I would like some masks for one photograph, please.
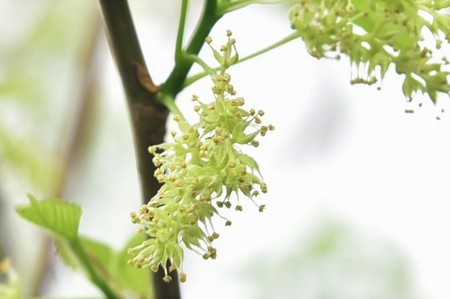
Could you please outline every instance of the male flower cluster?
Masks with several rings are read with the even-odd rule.
[[[131,263],[139,267],[149,267],[156,272],[161,265],[166,273],[164,280],[170,281],[169,270],[176,269],[181,270],[180,279],[183,283],[186,279],[186,275],[182,270],[184,252],[181,244],[202,255],[206,259],[216,259],[216,250],[211,243],[220,236],[213,228],[212,217],[217,215],[224,219],[226,226],[232,223],[219,214],[218,208],[233,208],[239,211],[243,209],[239,202],[234,202],[232,196],[242,194],[253,200],[260,192],[267,193],[267,187],[260,174],[257,162],[251,157],[242,152],[238,145],[258,146],[257,136],[263,136],[275,127],[262,125],[263,110],[244,109],[244,98],[237,97],[226,70],[238,60],[234,46],[235,40],[231,38],[231,32],[227,32],[228,42],[218,51],[213,49],[215,58],[220,64],[220,71],[209,70],[214,84],[212,90],[216,101],[206,104],[194,96],[195,110],[199,117],[199,122],[191,125],[180,115],[174,116],[181,132],[171,132],[173,141],[150,147],[149,151],[154,155],[154,164],[158,167],[154,175],[163,185],[154,198],[137,212],[132,213],[132,221],[141,225],[142,229],[150,238],[129,251],[133,256]],[[265,205],[258,205],[261,212]],[[211,44],[211,39],[207,38],[207,43]]]
[[[338,58],[341,53],[347,55],[359,71],[351,83],[364,83],[370,85],[382,79],[391,64],[395,65],[396,72],[405,75],[403,86],[403,93],[410,99],[417,91],[428,95],[435,104],[439,93],[449,94],[450,86],[448,77],[450,73],[444,69],[444,65],[448,65],[448,56],[434,61],[432,55],[433,51],[424,46],[424,34],[427,30],[433,36],[436,49],[440,49],[443,43],[450,44],[450,15],[445,13],[445,9],[450,7],[450,2],[446,0],[394,0],[390,1],[380,0],[300,0],[290,11],[291,26],[297,31],[304,41],[310,54],[317,58],[333,56]]]

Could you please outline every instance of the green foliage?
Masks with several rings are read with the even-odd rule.
[[[149,298],[151,295],[151,290],[148,283],[150,276],[149,271],[139,270],[129,265],[128,260],[127,249],[131,246],[135,246],[143,241],[143,236],[137,236],[131,239],[122,249],[118,251],[101,242],[84,237],[79,235],[78,231],[82,210],[77,204],[71,203],[58,199],[46,199],[39,201],[31,195],[29,195],[29,205],[18,206],[17,211],[20,216],[45,229],[51,233],[55,238],[59,255],[65,263],[74,269],[83,271],[89,279],[107,294],[115,294],[112,290],[116,290],[121,293],[132,293]],[[107,280],[107,284],[102,280]],[[116,298],[116,296],[110,298]]]
[[[47,230],[58,237],[72,242],[77,240],[79,224],[82,212],[81,208],[76,204],[63,201],[59,199],[46,199],[39,201],[31,195],[28,195],[29,201],[29,205],[18,206],[17,211],[21,217]]]
[[[151,289],[149,284],[150,278],[150,273],[148,270],[138,269],[129,264],[128,248],[136,246],[144,241],[145,236],[140,234],[135,236],[121,249],[117,250],[102,242],[81,236],[79,238],[82,247],[88,257],[89,261],[94,267],[98,273],[107,280],[109,285],[113,286],[122,292],[131,292],[149,298],[151,297]],[[58,254],[67,265],[76,270],[83,270],[83,264],[76,255],[73,248],[67,242],[57,241]]]
[[[449,94],[450,86],[448,79],[449,73],[443,66],[448,65],[448,57],[444,57],[440,61],[433,56],[433,50],[424,45],[425,34],[430,33],[435,43],[435,50],[440,49],[443,43],[450,43],[450,15],[443,9],[450,8],[450,2],[445,0],[433,1],[400,0],[390,1],[368,0],[301,0],[291,9],[290,16],[291,24],[304,41],[310,54],[316,58],[329,57],[337,57],[341,54],[347,55],[358,70],[357,75],[351,83],[359,83],[372,84],[383,78],[390,65],[394,65],[397,73],[405,75],[403,86],[403,93],[410,98],[417,92],[427,94],[435,104],[439,93]]]

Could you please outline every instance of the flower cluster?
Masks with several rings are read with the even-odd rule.
[[[167,272],[173,269],[181,270],[180,280],[185,282],[186,276],[182,268],[184,253],[182,245],[202,255],[206,259],[216,259],[216,250],[211,243],[220,236],[214,229],[212,222],[212,216],[217,215],[224,220],[226,226],[231,225],[231,221],[219,214],[219,208],[233,208],[238,211],[243,210],[238,200],[241,193],[254,201],[258,193],[267,193],[267,186],[263,181],[256,161],[241,151],[240,145],[258,146],[257,136],[263,136],[275,127],[262,125],[261,117],[265,114],[262,110],[246,109],[244,99],[236,96],[236,92],[230,82],[230,75],[225,72],[236,61],[238,56],[234,47],[235,40],[231,38],[231,32],[227,32],[228,42],[218,51],[213,49],[215,58],[220,64],[220,68],[217,72],[210,69],[213,86],[214,102],[204,104],[197,96],[193,96],[194,108],[199,117],[198,123],[191,125],[180,115],[173,116],[180,130],[171,132],[173,141],[150,147],[149,151],[154,155],[153,161],[157,168],[155,176],[163,185],[156,195],[137,212],[131,213],[132,221],[141,225],[142,229],[150,238],[138,246],[129,250],[133,256],[131,263],[139,267],[149,267],[156,272],[161,265],[166,273],[164,280],[168,282],[171,278]],[[256,204],[262,212],[264,205]],[[237,201],[233,203],[233,195],[237,195]],[[211,39],[207,38],[206,42],[211,45]],[[171,268],[167,269],[169,263]]]
[[[291,26],[297,31],[304,41],[310,54],[316,58],[329,57],[337,57],[341,54],[347,55],[358,71],[351,83],[363,83],[371,85],[382,79],[391,64],[395,65],[396,72],[405,75],[403,86],[403,93],[410,99],[417,91],[427,94],[435,104],[439,93],[449,93],[450,89],[449,78],[449,73],[444,66],[449,64],[448,57],[443,56],[441,60],[433,60],[433,51],[424,45],[424,35],[430,32],[435,42],[435,50],[440,49],[443,43],[450,44],[450,15],[445,13],[445,8],[450,8],[450,2],[446,0],[395,0],[391,1],[379,0],[299,0],[299,3],[292,7],[290,14]]]

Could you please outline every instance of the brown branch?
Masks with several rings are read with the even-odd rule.
[[[136,157],[142,192],[143,203],[148,202],[156,193],[160,186],[154,176],[155,167],[152,162],[152,157],[148,151],[148,147],[163,142],[165,134],[168,110],[157,102],[156,95],[157,90],[147,70],[130,11],[127,0],[99,0],[104,19],[109,45],[121,78],[130,115],[134,139]],[[180,294],[177,273],[171,273],[173,277],[172,282],[168,284],[162,281],[163,273],[161,269],[154,277],[154,292],[157,299],[180,299]],[[142,86],[148,84],[149,89]],[[144,85],[142,74],[144,74]],[[139,71],[141,75],[137,76]]]

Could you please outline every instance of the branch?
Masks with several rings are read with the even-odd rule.
[[[217,12],[217,1],[209,0],[205,2],[205,6],[192,38],[184,52],[184,59],[178,55],[177,63],[164,84],[163,89],[163,93],[168,95],[174,99],[179,92],[184,88],[184,82],[194,62],[194,61],[187,56],[192,55],[197,55],[200,51],[204,43],[206,38],[215,24],[222,16],[222,15]]]
[[[152,157],[148,151],[148,146],[162,143],[164,140],[168,110],[157,102],[156,89],[152,91],[143,87],[137,74],[136,64],[142,67],[146,66],[137,36],[129,8],[126,0],[100,0],[109,44],[122,81],[130,114],[135,146],[136,158],[138,166],[143,199],[144,203],[149,201],[156,193],[160,185],[154,177],[155,166],[152,162]],[[154,285],[155,297],[159,299],[180,299],[178,280],[175,273],[172,282],[168,284],[162,281],[163,274],[160,270],[154,277]],[[150,76],[146,82],[152,82]]]
[[[183,52],[183,48],[185,29],[186,21],[188,12],[189,0],[182,0],[178,29],[176,41],[175,53],[175,57],[176,63],[180,59],[182,59]]]

